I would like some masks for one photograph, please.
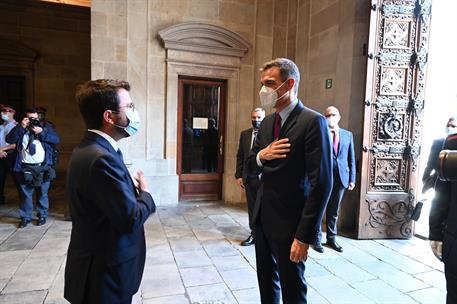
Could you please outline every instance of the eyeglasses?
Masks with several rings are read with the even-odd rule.
[[[119,106],[119,108],[126,108],[134,110],[135,108],[134,103],[130,103],[130,104],[123,106]]]

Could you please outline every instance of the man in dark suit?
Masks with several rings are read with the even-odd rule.
[[[331,248],[339,252],[343,252],[343,248],[336,242],[338,213],[340,204],[346,189],[353,190],[355,186],[356,174],[356,168],[353,136],[351,132],[339,127],[339,122],[341,118],[340,112],[336,107],[330,106],[325,110],[324,115],[326,117],[330,132],[330,137],[333,144],[332,154],[333,166],[333,182],[332,191],[326,209],[326,245]],[[320,228],[318,238],[318,242],[312,247],[317,251],[322,253],[323,249],[321,242],[322,233]]]
[[[426,193],[429,189],[433,188],[438,177],[437,167],[439,154],[443,147],[445,139],[444,137],[440,137],[442,138],[435,139],[432,144],[429,154],[426,167],[423,174],[422,180],[423,184],[422,193]],[[446,125],[446,134],[449,135],[457,133],[457,117],[450,117]]]
[[[438,179],[435,186],[435,194],[430,211],[429,218],[429,234],[430,244],[435,255],[444,262],[444,267],[446,279],[447,295],[447,304],[453,304],[457,303],[457,181],[443,181]],[[457,150],[457,134],[453,134],[448,136],[444,143],[443,149]]]
[[[297,66],[290,59],[278,58],[264,64],[261,70],[261,79],[262,87],[259,93],[262,105],[274,107],[276,111],[263,120],[247,162],[249,176],[255,177],[261,174],[261,180],[253,215],[253,221],[256,225],[256,238],[255,245],[256,253],[257,273],[262,303],[280,303],[281,293],[283,303],[306,303],[307,286],[304,274],[309,245],[315,243],[318,229],[330,193],[332,182],[332,171],[331,148],[327,123],[322,115],[304,106],[297,98],[297,94],[300,76]]]
[[[139,171],[135,178],[137,185],[135,185],[125,165],[117,143],[120,139],[135,134],[139,127],[139,116],[128,93],[130,87],[128,83],[123,81],[101,79],[87,82],[77,88],[76,98],[80,111],[88,129],[81,142],[74,150],[68,167],[67,178],[67,191],[73,223],[66,264],[64,297],[72,304],[86,303],[123,304],[131,303],[132,297],[138,290],[142,277],[145,261],[145,241],[143,224],[155,210],[155,205],[152,197],[148,190],[147,182],[143,172]]]
[[[245,163],[247,159],[261,123],[265,116],[265,110],[262,108],[255,108],[251,114],[251,119],[252,127],[241,132],[238,146],[236,170],[235,174],[236,182],[241,188],[245,189],[248,207],[249,223],[251,233],[248,238],[241,243],[242,246],[246,246],[253,245],[255,241],[255,226],[252,221],[252,216],[258,188],[260,183],[259,181],[259,177],[248,177],[247,171]]]

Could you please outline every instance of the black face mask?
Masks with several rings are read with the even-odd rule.
[[[262,121],[259,121],[251,120],[252,126],[254,129],[259,129],[261,122]]]

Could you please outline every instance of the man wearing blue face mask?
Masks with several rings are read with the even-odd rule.
[[[304,106],[297,97],[300,74],[294,62],[285,58],[278,58],[264,64],[261,70],[261,81],[262,87],[259,93],[260,100],[263,106],[269,106],[275,108],[275,113],[269,115],[262,121],[255,141],[247,161],[248,176],[253,177],[261,175],[261,179],[253,214],[253,219],[256,229],[256,237],[255,244],[258,281],[262,303],[279,304],[282,297],[282,303],[307,303],[307,285],[304,275],[309,246],[316,242],[320,224],[332,187],[332,153],[327,123],[322,115]]]
[[[117,143],[121,139],[136,134],[140,125],[140,120],[129,94],[130,86],[126,81],[102,79],[87,82],[78,87],[76,97],[80,111],[88,129],[81,142],[74,150],[68,166],[67,177],[67,192],[73,224],[65,271],[65,283],[64,296],[71,304],[84,303],[131,303],[132,297],[138,290],[144,269],[146,249],[143,224],[155,210],[155,204],[149,191],[147,181],[142,171],[137,172],[134,183],[124,163],[122,155]]]

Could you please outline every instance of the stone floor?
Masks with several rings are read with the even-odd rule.
[[[145,226],[147,241],[147,260],[140,292],[134,297],[134,303],[154,304],[208,303],[260,303],[256,279],[254,247],[240,247],[238,243],[248,235],[246,211],[239,206],[227,206],[216,203],[183,203],[174,207],[160,207],[157,213],[148,220]],[[306,277],[309,284],[308,302],[312,304],[327,303],[367,304],[372,303],[424,303],[429,304],[445,303],[445,282],[442,264],[433,256],[426,241],[416,238],[409,240],[371,240],[361,241],[340,237],[340,242],[345,251],[341,254],[326,248],[323,255],[311,250],[307,264]],[[0,206],[0,303],[16,304],[67,303],[63,298],[63,277],[66,253],[72,223],[63,221],[63,191],[57,187],[50,194],[53,205],[48,223],[40,227],[33,225],[19,231],[16,227],[18,222],[16,209],[17,201],[11,199],[9,204]]]

